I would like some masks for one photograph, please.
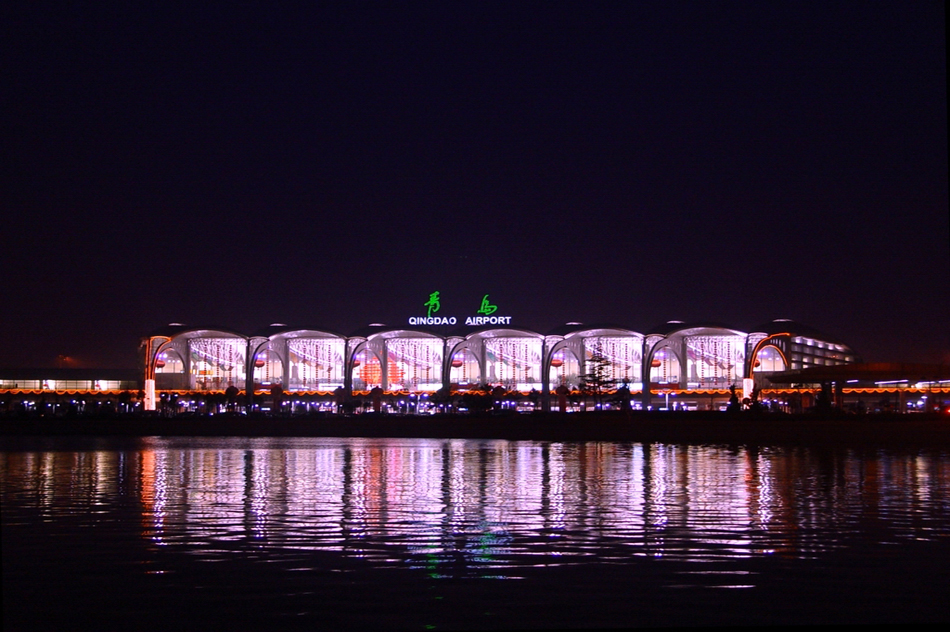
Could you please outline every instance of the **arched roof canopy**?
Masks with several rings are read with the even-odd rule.
[[[639,332],[611,323],[594,324],[568,323],[563,326],[556,328],[544,337],[548,346],[547,363],[555,353],[561,352],[568,348],[575,357],[581,357],[580,347],[574,345],[579,342],[586,344],[585,340],[601,338],[629,339],[635,343],[638,357],[639,356],[644,335]]]
[[[477,348],[489,339],[508,338],[521,338],[534,339],[543,342],[545,337],[541,334],[531,330],[515,328],[484,327],[463,335],[455,335],[447,337],[451,348],[449,356],[453,356],[464,348]]]
[[[299,339],[322,338],[346,340],[345,336],[337,332],[319,329],[285,329],[287,330],[274,331],[268,335],[263,333],[257,334],[272,340],[283,339],[288,340]]]
[[[471,330],[460,337],[464,337],[464,340],[497,338],[514,337],[543,339],[544,336],[538,332],[526,329],[505,327],[501,328],[494,326],[489,326]]]
[[[250,338],[243,334],[227,328],[213,327],[193,327],[178,323],[173,323],[155,331],[148,339],[145,379],[154,379],[154,371],[160,355],[173,350],[180,358],[184,359],[191,340],[219,338],[231,339],[244,341],[245,346]]]
[[[385,345],[387,340],[412,338],[421,339],[432,339],[444,341],[444,337],[433,332],[422,329],[409,329],[401,327],[390,327],[380,324],[373,324],[358,330],[348,337],[351,345],[350,355],[351,361],[358,353],[369,351],[381,359],[379,345]]]
[[[411,334],[420,334],[423,336],[431,336],[444,338],[445,336],[431,329],[423,327],[417,327],[407,328],[403,326],[390,326],[380,323],[374,323],[355,330],[348,335],[349,338],[367,339],[383,334],[386,338],[395,337],[415,337]],[[392,332],[402,332],[410,335],[402,335],[402,333],[398,333],[391,335]]]
[[[185,341],[202,338],[230,338],[248,341],[249,337],[242,333],[227,329],[221,328],[204,327],[202,328],[184,328],[171,335],[160,336],[168,338],[168,342]]]
[[[404,338],[426,338],[444,340],[442,335],[422,329],[391,328],[391,329],[380,330],[365,337],[368,339],[376,339],[381,338],[385,339]]]
[[[149,336],[151,338],[157,337],[188,339],[203,337],[230,337],[248,339],[246,335],[229,328],[212,326],[202,326],[196,327],[178,323],[171,323],[152,332]]]
[[[650,330],[650,335],[660,335],[666,338],[670,338],[697,335],[725,335],[746,336],[747,332],[742,331],[721,323],[704,321],[689,323],[685,323],[681,321],[669,321],[668,323],[655,327]]]
[[[643,337],[642,333],[614,323],[597,323],[593,324],[573,323],[566,323],[566,324],[555,328],[548,332],[547,336],[565,338],[577,335],[585,337],[596,336],[638,336]]]
[[[302,338],[346,338],[343,334],[329,329],[319,328],[298,327],[280,323],[274,323],[255,332],[251,337],[264,337],[272,339],[283,338],[287,339]]]

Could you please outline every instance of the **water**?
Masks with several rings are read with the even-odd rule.
[[[2,501],[4,629],[86,624],[128,628],[271,627],[302,629],[430,629],[608,627],[721,624],[934,622],[950,620],[950,493],[950,455],[941,450],[868,450],[724,447],[603,442],[579,443],[413,439],[348,439],[147,438],[119,440],[6,440],[0,456],[0,497]]]

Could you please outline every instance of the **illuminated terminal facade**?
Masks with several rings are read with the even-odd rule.
[[[545,334],[511,326],[508,316],[487,316],[464,319],[429,315],[408,319],[418,324],[401,327],[373,325],[347,335],[321,329],[300,329],[277,323],[251,335],[228,330],[171,324],[143,339],[146,408],[153,410],[162,391],[223,391],[231,387],[247,392],[266,391],[279,386],[282,392],[321,394],[395,393],[424,396],[439,391],[462,392],[486,386],[511,392],[547,394],[540,398],[540,408],[548,409],[553,393],[578,392],[595,362],[613,388],[626,387],[643,407],[662,391],[728,393],[731,386],[748,391],[767,375],[819,366],[834,366],[860,361],[848,346],[794,321],[776,320],[747,332],[720,324],[671,321],[644,333],[613,325],[567,324]],[[451,333],[439,333],[436,326],[464,326]]]

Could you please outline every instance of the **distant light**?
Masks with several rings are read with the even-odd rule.
[[[168,326],[184,326],[184,324],[183,323],[173,322],[171,323],[169,323]]]
[[[581,322],[571,321],[572,322],[567,322],[566,325],[582,325],[582,323]]]
[[[273,327],[283,327],[287,326],[286,323],[271,323],[270,326]]]
[[[671,320],[667,321],[667,324],[684,324],[684,321],[678,320]]]
[[[380,327],[387,326],[383,323],[371,323],[367,326],[374,327]]]
[[[771,322],[792,322],[792,320],[791,319],[783,318],[778,318],[780,319],[775,319]]]

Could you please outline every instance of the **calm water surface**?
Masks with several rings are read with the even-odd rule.
[[[397,629],[603,627],[761,623],[935,622],[950,618],[946,597],[950,592],[950,455],[941,451],[852,451],[836,449],[751,448],[599,442],[578,443],[405,439],[340,439],[148,438],[133,440],[31,440],[5,443],[0,454],[5,622],[23,628],[83,621],[130,628],[208,626]]]

